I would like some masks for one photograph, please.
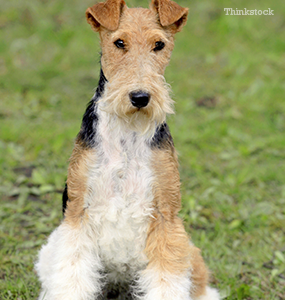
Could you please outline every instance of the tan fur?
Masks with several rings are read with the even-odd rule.
[[[104,99],[106,105],[105,110],[110,113],[114,113],[129,126],[136,131],[140,131],[143,133],[149,132],[152,134],[156,124],[162,123],[165,119],[167,113],[169,114],[173,113],[172,106],[173,102],[169,96],[169,90],[167,85],[163,76],[165,68],[169,62],[174,43],[173,35],[167,31],[162,31],[155,12],[151,10],[141,8],[133,9],[129,9],[125,7],[124,12],[121,18],[119,27],[117,31],[111,32],[103,28],[100,31],[102,51],[102,58],[101,62],[103,71],[108,81],[106,88],[106,93],[108,97]],[[152,97],[148,106],[141,109],[139,114],[137,109],[132,106],[129,97],[130,91],[137,91],[143,90],[151,93]],[[167,46],[163,49],[163,53],[157,53],[153,51],[156,42],[161,40],[165,42]],[[114,42],[118,39],[122,39],[125,43],[126,49],[124,50],[114,47]]]
[[[147,133],[151,136],[154,132],[156,125],[165,121],[166,114],[173,114],[173,102],[169,95],[169,89],[163,76],[165,69],[169,62],[174,45],[174,36],[178,29],[175,24],[176,31],[173,26],[163,27],[160,20],[160,15],[158,9],[155,5],[151,5],[151,9],[135,8],[130,9],[120,1],[112,1],[113,5],[118,5],[114,10],[109,12],[116,20],[120,9],[121,15],[116,31],[110,29],[106,25],[99,17],[101,10],[98,5],[103,6],[100,3],[88,9],[86,13],[87,19],[95,31],[99,31],[101,41],[102,55],[101,63],[103,71],[108,81],[106,88],[106,93],[107,97],[104,97],[104,107],[105,111],[111,114],[115,114],[125,125],[136,131],[139,131],[144,134]],[[129,96],[130,91],[138,91],[140,90],[148,92],[152,95],[148,106],[139,110],[133,107],[130,101]],[[163,41],[166,46],[162,51],[154,52],[155,44],[158,41]],[[125,44],[125,50],[119,49],[114,46],[114,42],[119,39],[123,40]],[[188,14],[178,5],[173,9],[173,13],[181,9],[185,12],[183,19],[186,20]],[[111,8],[109,0],[105,3],[105,7]],[[185,24],[180,24],[179,29]],[[163,15],[166,10],[162,9]]]
[[[86,17],[88,22],[92,27],[94,31],[98,31],[100,26],[103,26],[109,30],[115,30],[118,28],[119,24],[119,17],[120,19],[122,9],[125,4],[124,0],[107,0],[107,1],[103,3],[101,2],[96,4],[90,8],[87,9],[86,13]]]
[[[110,82],[119,73],[137,72],[144,62],[147,62],[147,65],[157,73],[163,75],[170,58],[174,45],[174,36],[167,30],[161,30],[162,28],[161,24],[159,23],[157,13],[153,10],[141,8],[132,8],[130,9],[125,6],[123,10],[123,14],[120,20],[120,24],[118,28],[115,32],[111,32],[103,27],[99,31],[101,40],[102,56],[103,61],[101,61],[104,73]],[[167,46],[163,51],[163,53],[155,53],[151,51],[155,46],[155,42],[161,40],[167,42]],[[113,43],[120,38],[126,43],[126,49],[123,51],[114,47]],[[129,72],[126,72],[126,67]],[[129,78],[132,78],[130,74]]]
[[[155,213],[153,218],[150,223],[145,251],[150,261],[148,268],[157,268],[163,272],[166,271],[172,274],[187,272],[189,268],[191,271],[191,280],[193,284],[192,296],[196,297],[205,294],[205,290],[208,283],[208,271],[203,260],[199,249],[189,243],[189,237],[185,231],[182,221],[177,216],[179,210],[181,205],[180,196],[180,181],[178,169],[178,164],[176,151],[172,145],[165,145],[165,149],[154,151],[152,160],[153,166],[153,171],[156,178],[154,188],[154,209]]]
[[[168,26],[172,25],[172,30],[175,30],[176,32],[181,30],[181,29],[185,24],[187,20],[188,12],[188,8],[183,8],[176,3],[170,0],[152,0],[152,7],[158,10],[160,21],[162,26]]]
[[[92,160],[94,160],[96,156],[93,149],[88,149],[84,148],[81,142],[77,140],[74,147],[72,155],[70,159],[67,182],[68,188],[68,197],[67,208],[65,214],[65,221],[71,225],[76,227],[79,226],[82,221],[86,221],[88,217],[84,210],[84,198],[87,192],[88,166]]]
[[[191,275],[191,279],[193,283],[193,290],[191,290],[191,295],[195,298],[205,294],[205,290],[208,283],[209,276],[207,267],[206,266],[201,255],[201,250],[193,245],[191,245],[190,248],[190,253]]]
[[[172,221],[168,221],[158,210],[153,216],[154,218],[151,222],[149,229],[145,252],[149,260],[148,268],[154,268],[162,273],[166,272],[170,274],[175,274],[186,273],[190,266],[190,251],[189,241],[181,221],[179,218],[175,217]]]
[[[177,167],[178,166],[175,152],[168,149],[164,151],[157,150],[153,152],[153,160],[152,158],[154,176],[156,178],[154,186],[154,214],[149,229],[145,251],[150,261],[149,265],[150,269],[154,266],[160,269],[171,273],[184,272],[189,268],[189,241],[181,222],[176,216],[180,208],[180,186],[179,175]]]
[[[155,203],[154,204],[156,208],[163,216],[166,220],[171,222],[177,215],[181,207],[180,184],[180,179],[178,170],[178,166],[177,155],[173,147],[167,147],[166,149],[153,151],[153,160],[152,158],[154,176],[156,177],[154,188],[154,199]]]

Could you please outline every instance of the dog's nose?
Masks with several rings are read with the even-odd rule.
[[[138,108],[142,108],[147,106],[149,102],[150,98],[150,94],[145,92],[139,91],[138,92],[134,92],[130,93],[130,98],[132,105]]]

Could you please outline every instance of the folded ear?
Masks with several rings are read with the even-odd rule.
[[[109,30],[113,31],[117,29],[119,25],[119,22],[122,10],[125,4],[124,0],[107,0],[106,2],[102,2],[98,3],[91,7],[86,10],[86,15],[87,21],[91,26],[94,31],[99,31],[101,26],[105,27]]]
[[[175,31],[176,32],[180,31],[185,24],[186,24],[188,13],[188,8],[184,8],[179,5],[173,1],[169,0],[152,0],[151,4],[151,8],[157,11],[158,13],[160,22],[162,26],[170,26],[172,25]]]

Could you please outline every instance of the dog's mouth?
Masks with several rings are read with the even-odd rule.
[[[145,116],[149,115],[149,108],[148,106],[146,107],[141,108],[131,107],[129,110],[126,114],[127,115],[132,116],[130,115],[140,114],[147,115]]]

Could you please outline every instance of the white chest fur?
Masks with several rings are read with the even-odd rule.
[[[99,254],[106,268],[110,272],[117,272],[131,276],[135,272],[144,267],[147,262],[143,252],[145,245],[148,226],[148,220],[152,212],[152,206],[153,196],[152,187],[153,178],[150,165],[151,150],[145,141],[145,137],[120,126],[120,122],[116,122],[108,117],[106,113],[99,111],[99,121],[97,135],[99,144],[96,150],[98,158],[94,165],[90,165],[88,187],[90,191],[85,200],[85,204],[89,209],[89,213],[98,236],[98,241]]]

